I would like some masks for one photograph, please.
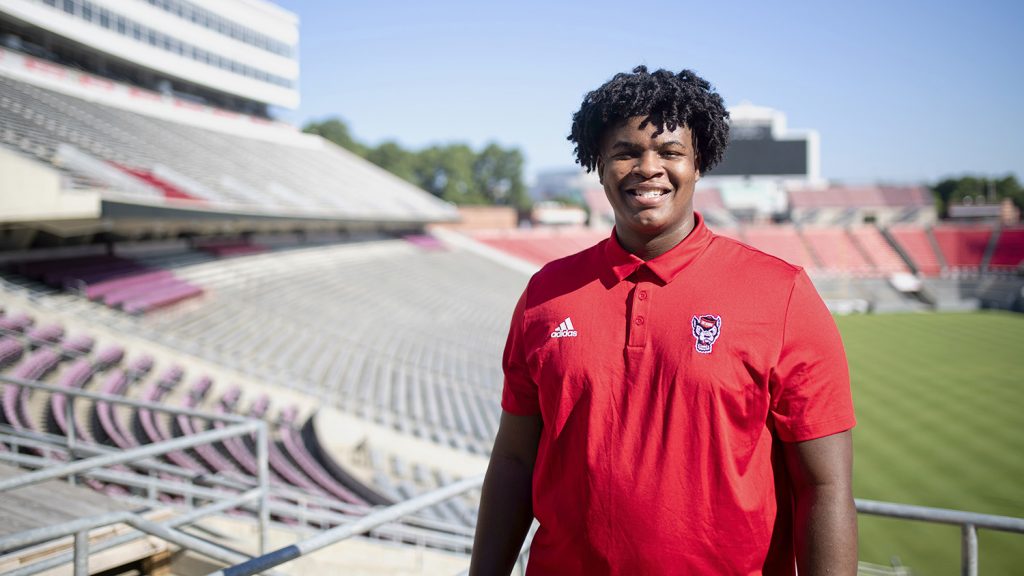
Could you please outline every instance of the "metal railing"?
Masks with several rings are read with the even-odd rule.
[[[215,502],[191,512],[184,517],[195,518],[197,510],[202,510],[201,516],[240,507],[256,499],[259,528],[259,553],[266,552],[270,516],[269,495],[269,434],[266,422],[234,415],[219,415],[131,399],[125,397],[67,388],[1,375],[0,383],[64,395],[67,400],[64,407],[68,433],[63,438],[68,461],[40,468],[34,471],[0,480],[0,493],[58,478],[69,478],[73,484],[78,475],[103,475],[116,482],[130,480],[130,474],[104,469],[111,466],[133,463],[160,455],[230,438],[254,436],[257,450],[257,486],[241,493],[212,492],[205,496]],[[79,398],[176,415],[183,415],[224,422],[224,427],[119,451],[100,450],[80,443],[75,434],[74,400]],[[89,531],[99,527],[122,523],[180,546],[189,548],[220,561],[234,563],[246,560],[247,556],[189,535],[173,527],[182,524],[180,517],[173,524],[152,522],[133,512],[117,512],[21,532],[0,538],[0,553],[33,544],[74,535],[74,576],[87,574]],[[39,563],[19,570],[19,574],[33,574],[43,569]],[[4,454],[4,459],[14,461],[26,455]],[[24,443],[39,442],[29,433]],[[85,458],[75,459],[83,452],[88,454]],[[150,487],[158,481],[150,479]]]
[[[213,575],[238,576],[260,573],[348,538],[376,530],[419,511],[482,486],[483,475],[467,478],[412,499],[360,516],[269,502],[269,433],[266,422],[228,414],[215,414],[135,400],[119,396],[65,388],[0,375],[0,382],[66,395],[65,412],[68,434],[62,438],[70,461],[55,464],[48,458],[5,452],[0,459],[40,469],[28,473],[0,480],[0,493],[51,479],[88,475],[106,481],[164,491],[182,491],[212,502],[160,524],[133,512],[118,512],[22,532],[0,539],[0,552],[73,534],[74,550],[23,568],[11,574],[26,576],[73,561],[76,576],[86,573],[89,549],[88,532],[93,529],[120,523],[232,565]],[[184,487],[180,484],[103,468],[114,465],[141,462],[166,453],[239,436],[255,435],[259,476],[256,487],[233,485],[242,492],[225,493],[196,486]],[[160,412],[223,421],[226,427],[119,451],[78,443],[74,433],[73,407],[76,397]],[[1024,519],[961,511],[859,499],[855,501],[858,513],[914,521],[955,525],[961,527],[961,575],[977,576],[979,563],[978,528],[1024,534]],[[253,558],[174,529],[208,515],[236,508],[251,509],[253,499],[257,501],[256,510],[259,520],[259,557]],[[291,546],[267,552],[267,533],[272,509],[275,513],[298,514],[338,526]],[[38,449],[55,445],[40,439],[51,435],[27,432],[25,438],[14,441]],[[107,549],[138,537],[128,534],[94,545],[92,551]],[[189,474],[196,474],[151,460],[151,466]],[[217,476],[206,478],[215,484],[232,483]],[[472,540],[466,535],[454,536],[461,544]],[[521,564],[529,547],[529,537],[520,556]],[[87,455],[75,461],[76,454]]]
[[[460,480],[436,490],[371,513],[351,523],[339,526],[297,543],[273,551],[256,558],[214,572],[209,576],[245,576],[260,573],[353,536],[365,533],[380,526],[393,522],[418,511],[480,487],[484,479],[483,474]]]
[[[978,572],[979,558],[977,532],[978,528],[1024,534],[1024,519],[954,510],[857,499],[856,504],[858,513],[907,520],[956,525],[961,527],[961,576],[977,576]]]
[[[288,546],[210,574],[210,576],[250,576],[278,566],[336,543],[349,537],[367,532],[376,527],[480,487],[483,481],[483,475],[465,479],[434,491],[375,512],[353,523],[335,528],[293,545]],[[908,520],[957,525],[962,528],[962,546],[961,575],[966,576],[978,576],[977,529],[981,528],[1018,533],[1024,533],[1024,519],[936,508],[858,499],[855,502],[858,513]],[[517,563],[521,568],[537,526],[535,522],[524,545]],[[458,575],[465,576],[465,571]]]

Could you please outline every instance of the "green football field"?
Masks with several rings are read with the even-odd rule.
[[[850,316],[837,318],[849,358],[858,423],[855,433],[855,497],[1024,517],[1024,315],[998,312],[969,313]],[[959,575],[960,555],[960,528],[860,515],[860,560],[885,565],[895,556],[918,575]],[[979,533],[981,575],[1024,574],[1024,535],[984,531]]]

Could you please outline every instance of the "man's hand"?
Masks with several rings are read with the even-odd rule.
[[[542,425],[541,416],[517,416],[503,411],[484,482],[469,573],[473,576],[507,575],[511,572],[533,518],[532,505],[532,476]]]
[[[814,440],[785,444],[785,454],[795,500],[794,531],[799,576],[820,576],[824,575],[855,576],[857,572],[857,519],[852,493],[852,436],[850,430]]]

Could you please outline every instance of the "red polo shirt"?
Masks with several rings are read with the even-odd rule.
[[[528,575],[741,574],[795,574],[789,485],[779,443],[803,441],[844,431],[855,426],[846,360],[835,324],[805,273],[797,267],[708,230],[698,214],[695,229],[677,247],[647,263],[621,248],[614,236],[582,252],[548,264],[531,279],[515,310],[504,356],[503,410],[518,415],[541,414],[544,423],[533,478],[533,511],[541,526],[533,542]]]

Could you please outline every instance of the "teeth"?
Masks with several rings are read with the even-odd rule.
[[[642,192],[635,192],[635,195],[642,198],[654,198],[662,195],[664,193],[661,191],[646,191]]]

